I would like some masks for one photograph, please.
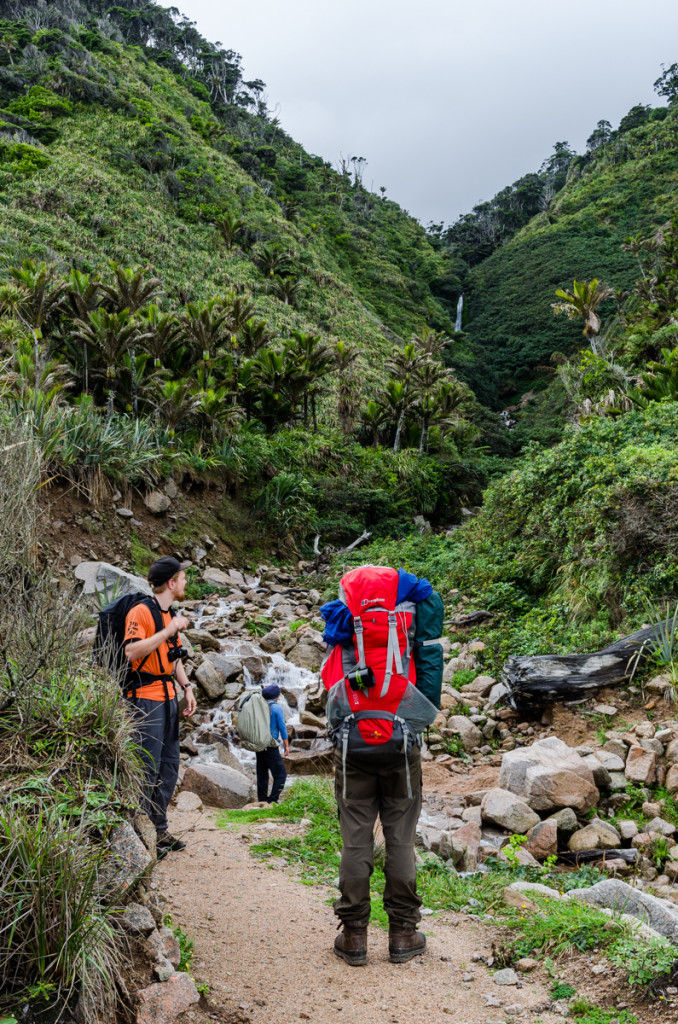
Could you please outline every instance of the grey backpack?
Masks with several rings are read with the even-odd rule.
[[[251,691],[243,694],[239,700],[237,721],[236,728],[243,747],[249,751],[260,752],[270,747],[276,747],[278,742],[272,738],[270,727],[270,711],[268,703],[259,691]]]

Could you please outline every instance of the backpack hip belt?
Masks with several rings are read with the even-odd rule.
[[[399,715],[390,712],[382,711],[365,710],[355,712],[345,718],[335,734],[335,741],[340,738],[342,757],[342,775],[343,779],[342,794],[345,800],[347,795],[346,767],[348,752],[349,734],[353,725],[362,720],[380,719],[399,724],[403,735],[403,751],[405,759],[407,792],[408,799],[413,799],[409,762],[409,753],[414,745],[419,745],[420,739],[413,731],[407,721]]]

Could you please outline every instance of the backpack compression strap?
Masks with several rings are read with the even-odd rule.
[[[388,639],[386,669],[380,696],[381,699],[387,694],[394,669],[397,674],[402,676],[404,672],[397,630],[397,619],[395,611],[388,611]],[[356,638],[356,643],[358,655],[358,667],[361,671],[366,669],[364,638],[364,630],[360,616],[354,616],[353,621],[353,627]],[[379,607],[379,611],[384,610]]]

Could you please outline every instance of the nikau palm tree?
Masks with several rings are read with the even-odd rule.
[[[612,288],[602,284],[596,278],[588,282],[573,281],[573,291],[557,289],[555,294],[561,301],[552,304],[553,312],[557,315],[565,314],[570,320],[582,319],[584,323],[582,332],[589,342],[593,352],[600,355],[596,341],[596,337],[600,329],[601,321],[596,311],[599,305],[613,294]]]

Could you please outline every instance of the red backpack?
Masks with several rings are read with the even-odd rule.
[[[437,714],[437,707],[415,688],[416,672],[413,653],[416,606],[410,602],[396,604],[400,574],[395,569],[376,566],[361,566],[344,575],[339,586],[339,597],[346,605],[353,618],[353,637],[350,645],[329,647],[320,674],[328,691],[327,715],[331,736],[341,752],[344,765],[348,755],[357,759],[386,760],[398,752],[408,756],[424,729],[433,722]],[[408,774],[408,795],[411,795]]]

